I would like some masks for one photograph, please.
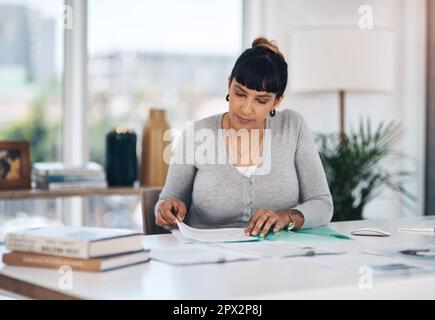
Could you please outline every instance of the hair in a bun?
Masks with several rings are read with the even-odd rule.
[[[231,82],[234,79],[247,88],[258,91],[263,91],[275,93],[277,99],[283,96],[287,85],[288,71],[288,67],[284,57],[275,42],[270,41],[263,37],[257,37],[252,44],[252,48],[246,49],[237,60],[230,75]]]
[[[264,37],[259,37],[255,39],[252,44],[252,48],[261,47],[272,51],[278,55],[284,60],[285,60],[284,56],[279,49],[276,43],[276,41],[272,40],[272,41],[267,39]]]

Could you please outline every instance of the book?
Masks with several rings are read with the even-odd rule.
[[[90,227],[74,227],[64,226],[62,227],[46,227],[21,230],[8,233],[5,237],[5,247],[11,251],[28,252],[67,257],[87,259],[142,250],[142,234],[132,230],[122,229],[114,229]]]
[[[70,266],[75,271],[81,271],[96,272],[107,271],[138,264],[146,262],[150,260],[149,250],[142,250],[136,252],[114,255],[99,258],[87,259],[70,258],[32,253],[14,252],[7,253],[3,255],[3,263],[10,266],[34,267],[39,268],[47,268],[58,269],[64,266]]]
[[[35,163],[33,166],[33,171],[35,175],[43,176],[56,175],[75,175],[98,176],[104,176],[104,171],[102,166],[96,163],[90,162],[85,165],[81,166],[71,166],[61,163]]]
[[[36,175],[33,177],[33,181],[43,184],[55,183],[74,182],[95,182],[106,181],[105,177],[103,176],[97,176],[75,175],[50,175],[44,176]]]
[[[37,180],[36,185],[37,189],[55,190],[78,189],[91,189],[89,188],[98,189],[105,189],[109,186],[108,185],[106,181],[87,181],[65,182],[42,183],[41,183]]]

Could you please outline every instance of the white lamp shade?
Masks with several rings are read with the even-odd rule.
[[[289,69],[289,78],[290,91],[297,93],[302,92],[347,91],[390,92],[394,89],[394,68],[395,62],[394,33],[390,31],[347,29],[322,29],[299,31],[291,34],[291,45]]]

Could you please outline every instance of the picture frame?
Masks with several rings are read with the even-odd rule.
[[[0,190],[29,189],[31,188],[31,170],[30,151],[29,142],[22,140],[16,141],[0,141]]]

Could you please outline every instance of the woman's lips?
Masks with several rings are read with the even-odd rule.
[[[237,117],[239,121],[240,122],[244,124],[248,123],[252,121],[251,119],[247,119],[241,118],[241,117],[237,115]]]

